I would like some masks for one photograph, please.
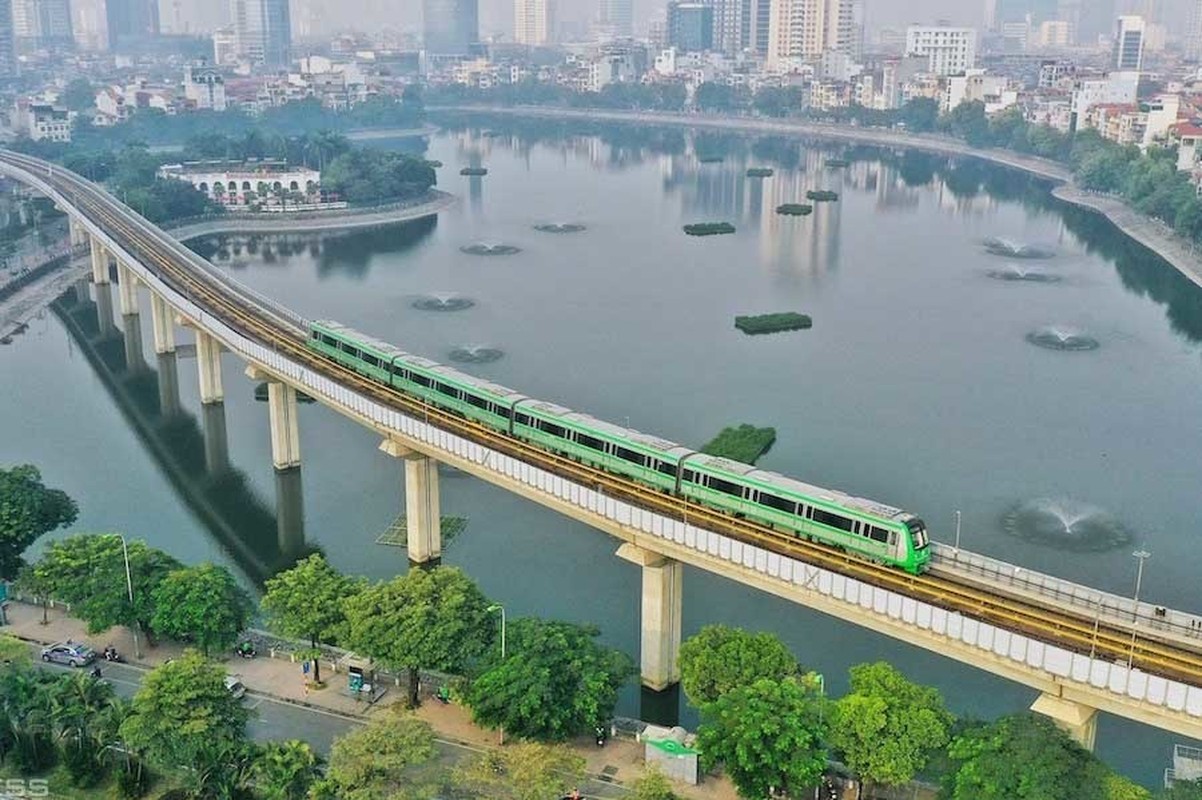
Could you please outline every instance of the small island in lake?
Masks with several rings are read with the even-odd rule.
[[[829,190],[810,190],[806,192],[806,198],[816,202],[826,202],[838,200],[839,196],[837,192]]]
[[[783,215],[804,216],[813,213],[813,206],[808,204],[796,203],[786,203],[776,207],[776,212]]]
[[[710,222],[706,223],[696,223],[683,226],[683,229],[686,234],[693,236],[706,236],[724,234],[731,234],[736,232],[735,226],[728,222]]]
[[[794,312],[780,312],[767,314],[744,316],[735,316],[735,327],[745,333],[751,335],[774,333],[792,330],[812,328],[812,320],[810,316]]]
[[[846,159],[834,158],[829,158],[824,161],[826,167],[831,168],[841,168],[849,166],[850,162]]]
[[[483,176],[488,174],[487,168],[481,167],[465,167],[460,170],[460,176]]]
[[[749,424],[725,427],[717,436],[701,448],[701,452],[746,464],[754,465],[757,459],[766,453],[775,441],[776,431],[771,427],[759,428]]]
[[[764,178],[773,176],[774,172],[773,168],[759,167],[751,167],[746,170],[746,176],[750,178]]]
[[[719,155],[700,155],[698,158],[699,163],[707,164],[712,163],[719,163],[723,161],[723,157]]]

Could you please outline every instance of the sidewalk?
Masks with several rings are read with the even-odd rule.
[[[332,674],[323,669],[322,676],[327,685],[326,689],[311,691],[306,689],[300,663],[284,658],[271,658],[263,654],[247,661],[231,655],[223,663],[229,672],[238,675],[250,693],[267,696],[277,700],[357,719],[365,719],[404,699],[406,687],[388,686],[387,694],[371,708],[342,692],[346,673]],[[107,645],[114,645],[130,665],[152,668],[182,654],[184,647],[171,641],[151,648],[141,641],[142,657],[135,660],[133,638],[130,630],[119,627],[95,636],[88,635],[84,624],[65,613],[61,607],[48,609],[48,624],[42,625],[42,607],[11,601],[6,606],[8,623],[0,631],[42,645],[69,639],[88,643],[99,652]],[[587,772],[605,783],[628,785],[643,773],[643,745],[629,740],[611,740],[600,749],[590,737],[571,743],[574,750],[586,759]],[[417,710],[417,715],[429,723],[440,738],[475,748],[496,747],[499,733],[472,724],[468,710],[460,706],[428,700]],[[736,800],[737,794],[729,781],[723,778],[710,778],[698,786],[676,786],[679,795],[697,800]]]

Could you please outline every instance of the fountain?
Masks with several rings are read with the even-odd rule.
[[[472,299],[450,292],[439,292],[420,296],[413,300],[411,306],[416,309],[430,311],[457,311],[472,307],[475,303]]]
[[[983,246],[990,254],[1014,258],[1027,259],[1046,259],[1054,257],[1054,253],[1050,248],[1046,248],[1035,245],[1024,245],[1005,238],[991,237],[983,241]]]
[[[987,271],[988,277],[998,280],[1043,283],[1053,283],[1061,280],[1060,276],[1037,270],[1034,270],[1018,264],[1013,264],[1004,269]]]
[[[1002,525],[1007,533],[1030,542],[1069,551],[1084,552],[1098,552],[1129,545],[1133,538],[1130,531],[1112,515],[1101,509],[1088,504],[1066,499],[1041,498],[1016,504],[1002,516]]]
[[[1053,325],[1037,329],[1027,334],[1026,339],[1031,344],[1047,349],[1063,351],[1087,351],[1097,349],[1100,345],[1098,340],[1075,329]]]
[[[482,364],[494,362],[503,357],[504,351],[496,347],[480,344],[466,344],[452,348],[447,355],[451,361],[459,363]]]
[[[461,252],[473,255],[488,256],[497,256],[510,255],[521,252],[521,248],[516,246],[502,243],[493,243],[477,242],[460,247]]]
[[[560,223],[543,223],[534,225],[533,229],[540,232],[559,234],[577,233],[586,230],[586,225],[578,223]]]

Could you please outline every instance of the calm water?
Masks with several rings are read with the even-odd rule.
[[[773,425],[779,437],[761,466],[911,509],[926,518],[936,538],[951,540],[953,511],[963,511],[963,546],[1118,592],[1133,589],[1135,545],[1149,548],[1144,598],[1202,611],[1197,579],[1198,452],[1202,451],[1202,292],[1093,217],[1054,205],[1041,187],[1022,176],[917,156],[855,151],[848,169],[824,168],[822,149],[772,140],[688,139],[672,132],[543,138],[465,130],[433,138],[428,156],[442,161],[441,185],[462,200],[437,220],[346,237],[223,238],[196,244],[248,284],[311,317],[336,319],[439,360],[461,345],[503,349],[502,359],[465,369],[535,395],[695,446],[736,421]],[[301,409],[304,537],[299,536],[297,487],[284,484],[278,506],[264,408],[233,358],[224,364],[227,399],[222,420],[199,411],[194,361],[182,353],[176,365],[184,415],[161,416],[147,311],[141,329],[147,370],[129,370],[119,338],[85,349],[67,333],[96,329],[96,308],[91,301],[41,320],[0,354],[0,462],[29,461],[81,502],[80,530],[123,530],[190,561],[209,558],[235,567],[251,584],[308,548],[320,548],[342,569],[383,579],[405,568],[404,551],[374,543],[402,507],[401,471],[368,432],[315,405]],[[442,485],[443,512],[469,518],[468,529],[446,552],[514,615],[532,613],[598,623],[607,642],[637,653],[638,573],[613,555],[617,542],[471,478],[446,476]],[[1034,698],[1027,690],[701,572],[686,571],[685,633],[718,621],[777,632],[839,692],[850,664],[883,657],[944,691],[956,711],[984,716],[1018,710]],[[1003,519],[1017,504],[1044,497],[1069,510],[1096,506],[1128,530],[1131,542],[1099,552],[1025,541],[1008,533]],[[1099,736],[1099,754],[1145,782],[1157,781],[1175,738],[1107,717]],[[787,310],[812,314],[812,331],[748,338],[733,328],[734,315]],[[1061,352],[1034,347],[1026,335],[1047,325],[1084,332],[1100,343],[1096,351]],[[842,198],[805,218],[779,217],[772,209],[817,188],[836,189]],[[991,236],[1050,248],[1052,259],[1019,261],[987,253],[981,242]],[[414,310],[413,299],[444,291],[473,298],[470,310],[441,313]],[[692,239],[680,231],[685,222],[733,221],[736,235]],[[1058,282],[1002,281],[987,274],[1016,268],[1053,273]],[[486,257],[460,251],[473,243],[514,245],[518,254]],[[546,222],[583,223],[586,231],[555,236],[532,228]],[[229,471],[214,452],[222,422],[228,433]],[[749,165],[774,166],[771,179],[745,178]],[[483,180],[459,177],[460,166],[487,165]],[[637,714],[638,696],[632,689],[620,711]],[[724,156],[722,163],[699,164],[696,153]]]

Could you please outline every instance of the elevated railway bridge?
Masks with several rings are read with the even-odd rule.
[[[283,471],[300,465],[296,404],[297,390],[380,434],[382,451],[403,460],[409,557],[419,563],[440,557],[438,464],[445,463],[606,532],[622,542],[616,552],[642,570],[641,663],[643,684],[657,690],[679,680],[683,564],[700,568],[1032,687],[1041,693],[1032,708],[1053,718],[1086,746],[1093,747],[1098,712],[1107,712],[1202,740],[1202,616],[1142,603],[936,543],[928,571],[916,575],[696,503],[552,452],[368,378],[307,347],[309,321],[233,280],[94,184],[43,160],[0,150],[0,173],[44,193],[70,216],[73,244],[90,244],[95,284],[110,284],[115,261],[121,314],[138,314],[141,286],[149,296],[156,353],[173,352],[177,324],[192,329],[195,337],[202,404],[222,403],[221,353],[243,360],[251,378],[267,381],[273,464]]]

